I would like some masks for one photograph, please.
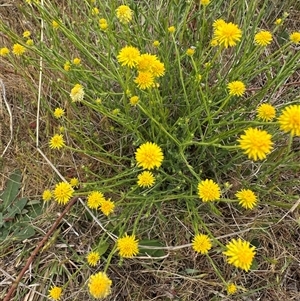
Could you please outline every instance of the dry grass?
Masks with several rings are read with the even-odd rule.
[[[287,209],[274,206],[264,207],[258,215],[255,211],[243,215],[234,208],[227,205],[227,214],[218,220],[207,212],[203,212],[203,221],[212,227],[211,231],[218,237],[252,229],[251,234],[244,236],[249,240],[254,241],[259,237],[260,241],[259,250],[263,250],[264,257],[260,260],[255,272],[250,272],[246,279],[242,271],[232,275],[230,269],[226,270],[222,254],[217,251],[212,255],[212,259],[221,266],[224,265],[223,276],[245,286],[248,290],[236,297],[229,297],[220,293],[221,284],[215,273],[211,273],[211,265],[205,257],[197,256],[188,248],[168,252],[166,258],[159,260],[133,259],[122,263],[116,259],[111,264],[109,270],[114,285],[110,300],[195,300],[199,301],[216,300],[259,300],[263,301],[300,300],[300,215],[298,207],[278,223],[272,223],[285,215]],[[21,75],[11,65],[0,59],[0,76],[5,83],[7,99],[12,109],[14,129],[14,137],[13,142],[0,163],[0,191],[4,188],[7,177],[16,168],[21,169],[23,176],[22,189],[20,193],[33,199],[38,199],[43,190],[55,181],[56,175],[36,150],[34,138],[36,133],[35,122],[37,77],[33,74],[28,73],[28,78],[32,78],[31,88]],[[95,244],[94,238],[104,234],[96,225],[88,221],[83,210],[76,206],[60,225],[60,234],[34,261],[29,272],[25,274],[13,300],[46,300],[48,286],[47,279],[54,269],[61,272],[59,280],[63,283],[64,279],[77,272],[73,278],[63,300],[91,300],[84,290],[78,292],[78,287],[83,285],[87,275],[82,275],[83,257],[91,246]],[[32,251],[51,226],[56,217],[53,204],[38,219],[31,222],[38,229],[35,237],[21,243],[5,242],[0,248],[0,299],[4,297],[13,281],[17,276]],[[164,234],[164,239],[167,245],[173,245],[175,239],[178,244],[184,244],[192,238],[187,220],[181,220],[179,204],[176,214],[168,212],[168,208],[153,208],[149,218],[154,220],[152,229],[145,228],[142,236],[155,238],[157,231]],[[0,17],[9,23],[20,35],[24,30],[24,20],[19,9],[22,1],[9,1],[4,4],[0,0]],[[81,166],[87,166],[89,162],[87,157],[74,156],[70,151],[58,160],[64,164],[58,167],[70,178],[74,176],[84,179],[86,175]],[[300,176],[299,168],[293,172],[276,175],[276,183],[291,181],[291,185],[281,194],[300,195],[299,185],[295,179]],[[9,139],[9,120],[2,98],[0,109],[0,150],[4,148]],[[289,26],[300,29],[299,8],[290,13]],[[300,139],[294,141],[294,161],[300,160]],[[300,86],[296,85],[287,90],[287,95],[277,95],[283,98],[292,97]],[[300,82],[299,67],[294,74],[293,82]],[[238,186],[238,177],[233,173],[228,176]],[[51,121],[42,119],[41,126],[46,129]],[[0,46],[7,38],[0,34]],[[214,228],[216,224],[223,227]],[[93,170],[101,169],[100,165]],[[41,141],[42,146],[47,141]]]

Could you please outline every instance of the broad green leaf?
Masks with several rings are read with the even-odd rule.
[[[7,211],[8,213],[4,216],[7,218],[15,218],[13,217],[17,214],[21,214],[23,209],[25,206],[27,202],[27,198],[23,198],[19,199],[14,202],[7,207]]]
[[[29,226],[30,225],[23,223],[19,223],[21,224],[17,224],[17,226],[13,234],[13,238],[16,240],[23,240],[27,239],[31,237],[35,234],[35,231],[33,227]]]
[[[154,257],[161,257],[165,255],[165,250],[159,249],[148,249],[140,248],[139,250],[139,254],[147,256],[148,255]],[[165,245],[161,242],[157,240],[143,240],[139,242],[140,245],[156,247],[161,247]]]
[[[106,252],[109,246],[109,243],[105,242],[103,242],[97,247],[96,251],[97,250],[101,257],[105,252]]]

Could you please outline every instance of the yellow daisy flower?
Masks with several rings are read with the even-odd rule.
[[[258,118],[263,120],[266,121],[272,121],[275,117],[276,112],[275,107],[270,104],[261,104],[257,109],[257,114]]]
[[[125,46],[125,47],[121,49],[117,57],[117,58],[119,62],[123,66],[127,66],[131,68],[132,68],[136,66],[139,60],[140,56],[140,52],[137,48],[130,46]]]
[[[198,184],[198,194],[200,199],[204,202],[212,201],[220,199],[221,194],[219,185],[212,180],[207,179],[202,181]]]
[[[90,276],[88,284],[89,291],[91,295],[95,298],[104,298],[108,296],[111,292],[111,288],[112,282],[104,272],[99,272],[95,274]]]
[[[99,14],[99,9],[97,7],[93,7],[91,12],[93,16],[95,16]]]
[[[43,191],[42,197],[43,201],[47,202],[47,201],[51,200],[52,196],[52,194],[51,190],[47,189]]]
[[[152,45],[155,47],[158,47],[160,44],[161,43],[157,40],[155,40]]]
[[[63,115],[64,117],[65,112],[63,108],[57,107],[56,109],[55,107],[54,114],[53,112],[54,117],[58,119],[62,117]]]
[[[246,209],[253,209],[255,205],[256,207],[257,202],[257,198],[253,191],[248,189],[243,189],[239,191],[234,195],[238,198],[239,202],[239,204]]]
[[[141,187],[151,187],[153,186],[155,182],[155,178],[153,174],[152,173],[148,171],[145,171],[138,175],[138,178],[137,185]]]
[[[254,246],[250,247],[250,243],[248,241],[244,241],[239,238],[240,239],[232,239],[226,246],[226,251],[222,253],[227,256],[227,262],[230,264],[234,265],[235,267],[240,268],[248,272],[250,268],[254,257],[256,253],[255,250],[256,249]]]
[[[31,46],[35,45],[34,44],[34,41],[32,39],[28,39],[26,42],[26,45]]]
[[[210,2],[210,0],[200,0],[200,4],[204,6],[207,6]]]
[[[113,202],[109,200],[103,200],[100,205],[100,209],[104,215],[108,216],[109,214],[113,213],[115,206],[114,202]]]
[[[274,24],[277,25],[281,25],[283,21],[281,18],[279,18],[275,20]]]
[[[76,57],[76,58],[73,59],[73,64],[76,65],[80,65],[81,61],[81,59]]]
[[[227,286],[226,291],[227,289],[227,294],[230,295],[235,294],[237,291],[237,286],[233,283],[228,283]]]
[[[154,83],[154,78],[152,73],[147,71],[146,72],[140,71],[142,72],[138,72],[138,76],[136,77],[134,81],[140,89],[144,90],[145,89],[153,87]]]
[[[88,253],[86,257],[87,261],[90,266],[96,266],[99,260],[100,260],[100,256],[99,252],[93,251],[89,253]]]
[[[4,47],[0,49],[0,56],[4,56],[3,57],[7,56],[10,52],[10,50],[6,47]]]
[[[23,37],[26,38],[30,37],[31,33],[30,31],[26,31],[24,32],[23,33]]]
[[[278,119],[279,124],[281,130],[287,133],[289,133],[293,136],[300,136],[300,105],[290,105],[284,109]]]
[[[158,60],[156,60],[156,62],[155,60],[151,66],[150,70],[153,76],[156,77],[160,77],[164,75],[165,71],[165,67],[163,63]]]
[[[62,288],[57,286],[53,286],[49,291],[49,296],[48,294],[49,298],[50,298],[55,301],[58,300],[60,300],[62,292]]]
[[[192,242],[192,248],[197,252],[201,254],[207,254],[209,250],[210,250],[212,246],[211,241],[207,235],[201,234],[196,234]]]
[[[245,134],[240,136],[240,140],[236,140],[241,144],[239,146],[244,152],[248,157],[249,159],[253,159],[254,161],[261,160],[265,159],[267,154],[269,154],[273,148],[273,146],[272,148],[273,143],[271,140],[272,136],[266,132],[266,131],[255,128],[249,128],[245,130]]]
[[[101,192],[97,191],[93,191],[88,195],[87,202],[87,206],[92,209],[96,209],[100,206],[103,201],[105,201],[104,195]]]
[[[231,82],[227,85],[229,92],[230,95],[237,96],[241,96],[245,93],[246,89],[245,84],[243,82],[239,81],[235,81]]]
[[[137,96],[132,96],[129,101],[131,102],[129,103],[133,106],[137,105],[137,104],[139,101],[139,97]]]
[[[138,70],[139,71],[151,71],[151,69],[153,65],[158,59],[156,55],[151,55],[153,54],[144,53],[146,54],[141,54],[138,60],[136,67]]]
[[[71,67],[71,65],[69,61],[68,61],[66,62],[65,62],[64,66],[64,70],[67,71],[69,71]]]
[[[24,54],[26,50],[27,49],[23,46],[17,43],[18,44],[14,44],[13,47],[13,51],[12,49],[13,54],[18,55],[16,56],[20,56]]]
[[[50,139],[49,144],[50,148],[53,149],[60,149],[65,146],[65,142],[62,134],[56,134]]]
[[[186,52],[186,55],[190,56],[194,55],[195,51],[195,49],[193,48],[188,48]]]
[[[138,240],[135,239],[135,235],[128,236],[127,233],[124,237],[120,238],[118,238],[117,243],[117,250],[119,251],[119,255],[122,257],[127,258],[131,258],[138,254],[139,251],[138,246]]]
[[[72,187],[69,183],[63,182],[59,182],[61,183],[56,184],[55,188],[53,192],[54,198],[57,203],[65,205],[66,204],[69,202],[73,195],[74,191]]]
[[[164,156],[162,150],[157,144],[150,142],[146,142],[139,147],[135,153],[135,157],[139,167],[141,166],[144,169],[148,169],[150,170],[155,168],[155,167],[159,168],[161,166]]]
[[[53,30],[54,29],[58,29],[59,27],[59,23],[57,21],[53,20],[52,23]]]
[[[290,34],[289,38],[291,42],[296,43],[294,44],[299,44],[300,42],[300,32],[292,32],[294,33]]]
[[[77,84],[72,88],[72,89],[70,93],[70,96],[73,102],[79,102],[83,100],[84,96],[85,92],[84,94],[84,90],[82,86],[83,85]]]
[[[74,178],[76,177],[72,178],[71,178],[69,182],[70,184],[73,188],[77,188],[79,186],[79,182],[78,178]]]
[[[116,15],[120,22],[124,24],[125,24],[129,23],[132,19],[133,15],[133,11],[126,5],[120,5],[116,10]]]
[[[236,24],[223,22],[219,22],[219,24],[215,27],[215,31],[214,36],[217,40],[219,45],[224,45],[225,48],[232,47],[236,45],[240,40],[242,36],[242,32]]]
[[[168,32],[170,33],[174,33],[176,29],[174,26],[170,26],[169,28],[168,26]]]
[[[269,45],[272,41],[272,36],[271,32],[263,30],[256,34],[254,38],[255,44],[259,45],[260,46],[265,46]]]

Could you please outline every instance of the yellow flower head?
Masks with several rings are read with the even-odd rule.
[[[237,290],[237,286],[233,283],[228,283],[227,286],[227,294],[230,295],[235,294]]]
[[[133,106],[137,105],[137,104],[139,101],[139,97],[137,96],[132,96],[129,101],[131,102],[129,103]]]
[[[0,49],[0,56],[4,56],[3,57],[8,55],[10,52],[8,48],[6,47],[4,47]]]
[[[112,213],[113,213],[115,206],[114,202],[113,202],[109,200],[103,200],[100,205],[100,209],[102,213],[106,216],[107,216]]]
[[[140,71],[134,81],[140,89],[144,90],[145,89],[153,87],[154,83],[154,78],[152,73],[148,71]]]
[[[239,238],[240,239],[232,239],[226,246],[226,251],[222,253],[227,256],[227,262],[230,264],[234,265],[235,267],[240,268],[248,272],[250,268],[254,257],[256,253],[255,250],[256,249],[254,246],[250,247],[250,243],[248,241],[244,241]]]
[[[174,26],[170,26],[169,28],[168,26],[168,32],[170,33],[174,33],[176,29]]]
[[[228,87],[229,93],[230,95],[237,96],[241,96],[245,93],[246,89],[245,84],[243,82],[239,81],[232,81],[234,82],[230,82],[227,87]]]
[[[159,60],[155,60],[151,66],[151,72],[154,77],[159,77],[163,76],[165,72],[165,68],[164,63],[160,62]]]
[[[283,21],[281,20],[283,19],[279,18],[275,20],[274,24],[277,25],[281,25]]]
[[[210,2],[210,0],[200,0],[200,4],[204,6],[207,6]]]
[[[138,60],[137,66],[135,67],[139,70],[137,71],[151,71],[152,66],[154,65],[157,60],[158,60],[156,55],[152,55],[147,53],[145,54],[141,54]]]
[[[64,66],[64,70],[67,71],[69,71],[71,67],[71,65],[69,61],[68,61],[66,62],[65,62]]]
[[[49,298],[50,298],[55,301],[57,300],[61,300],[60,299],[62,292],[62,288],[57,286],[53,286],[49,291],[49,296],[48,294]]]
[[[123,66],[127,66],[131,68],[135,67],[137,64],[139,60],[140,55],[140,51],[136,48],[131,46],[124,46],[126,47],[122,48],[117,57],[117,58],[119,62]]]
[[[237,141],[241,144],[239,146],[244,152],[248,157],[249,159],[253,159],[254,161],[261,160],[265,159],[267,154],[269,154],[273,148],[273,146],[272,148],[273,143],[271,140],[272,136],[265,131],[266,130],[262,130],[255,128],[249,128],[245,130],[245,134],[240,136],[240,139]]]
[[[158,47],[160,44],[161,43],[157,40],[155,40],[152,45],[155,47]]]
[[[90,266],[96,266],[98,262],[100,259],[100,254],[98,252],[94,251],[93,251],[89,253],[88,253],[86,257],[87,261]]]
[[[272,36],[271,32],[263,30],[256,34],[254,38],[255,44],[259,45],[260,46],[265,46],[269,45],[272,41]]]
[[[155,167],[159,168],[161,166],[164,156],[162,150],[157,144],[150,142],[146,142],[139,147],[135,153],[135,157],[137,161],[137,164],[140,168],[140,166],[144,169],[148,169],[150,170],[155,168]]]
[[[52,26],[54,29],[58,29],[59,27],[59,23],[57,21],[53,20],[52,22]]]
[[[223,22],[218,22],[220,23],[216,25],[215,30],[214,36],[218,42],[219,45],[224,45],[225,48],[232,47],[236,45],[240,40],[242,36],[242,32],[236,24]]]
[[[139,251],[138,246],[138,240],[135,239],[135,235],[128,236],[127,233],[124,237],[120,238],[118,238],[117,243],[117,248],[121,257],[127,258],[131,258],[138,254]]]
[[[73,195],[74,191],[72,187],[69,183],[63,182],[59,182],[61,183],[56,184],[55,188],[53,192],[54,198],[57,203],[62,204],[64,205],[68,203]]]
[[[12,50],[13,54],[14,54],[18,56],[20,56],[24,54],[26,50],[27,49],[23,46],[17,43],[18,44],[14,44],[13,47],[13,52]]]
[[[257,109],[257,114],[258,118],[263,120],[266,121],[272,121],[274,119],[276,112],[275,107],[270,104],[261,104]]]
[[[70,93],[70,96],[73,102],[79,102],[83,100],[84,96],[85,92],[84,94],[84,90],[82,86],[83,85],[77,84],[72,88],[72,89]]]
[[[130,22],[132,20],[133,12],[127,5],[120,5],[116,10],[116,15],[120,22],[124,24],[126,24]]]
[[[188,48],[186,52],[187,55],[190,56],[194,55],[195,52],[195,48]]]
[[[300,42],[300,32],[292,32],[294,33],[290,34],[289,38],[291,42],[296,43],[294,44],[299,44]]]
[[[212,201],[220,199],[221,194],[219,185],[212,180],[207,179],[202,181],[198,184],[198,194],[200,198],[204,202]]]
[[[192,242],[192,248],[197,252],[201,254],[207,254],[209,250],[210,250],[212,246],[211,241],[207,235],[201,234],[196,234]]]
[[[26,45],[31,46],[35,45],[34,44],[34,41],[32,39],[28,39],[26,42]]]
[[[111,292],[111,288],[112,282],[104,272],[99,272],[95,274],[90,276],[88,284],[89,291],[91,295],[95,298],[104,298],[108,296]]]
[[[26,38],[30,37],[31,33],[30,31],[26,31],[24,32],[23,33],[23,37]]]
[[[216,29],[225,25],[226,25],[226,22],[222,19],[218,19],[213,22],[213,27],[215,31]]]
[[[99,14],[99,9],[97,7],[93,7],[91,12],[93,16],[95,16]]]
[[[79,58],[74,58],[73,61],[74,66],[75,65],[79,65],[81,63],[81,59]]]
[[[279,124],[281,130],[287,133],[289,133],[289,131],[292,136],[300,136],[300,105],[290,105],[284,109],[278,119]]]
[[[65,112],[63,108],[58,107],[54,110],[54,114],[53,112],[55,118],[59,119],[60,118],[63,116],[64,116]]]
[[[99,25],[100,29],[104,31],[108,28],[108,24],[106,19],[103,18],[99,20]]]
[[[101,192],[97,191],[93,191],[88,195],[87,202],[87,206],[92,209],[96,209],[100,206],[103,201],[105,201],[104,195]]]
[[[246,209],[253,209],[255,205],[256,207],[257,202],[257,198],[253,191],[248,189],[243,189],[239,191],[234,195],[238,198],[239,202],[239,204]]]
[[[151,187],[153,186],[155,182],[155,178],[153,174],[152,173],[148,171],[145,171],[138,175],[138,178],[137,185],[141,187]]]
[[[51,200],[52,196],[52,194],[51,190],[47,189],[43,191],[42,197],[43,201],[47,202],[47,201]]]
[[[53,149],[60,149],[65,146],[65,144],[64,139],[62,134],[56,134],[50,139],[49,144],[50,148]]]
[[[69,182],[70,184],[73,188],[77,188],[79,186],[79,182],[78,178],[71,178]]]

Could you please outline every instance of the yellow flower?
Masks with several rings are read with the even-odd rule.
[[[120,109],[119,109],[115,108],[117,109],[112,110],[112,114],[114,115],[118,115],[120,113]]]
[[[228,263],[233,265],[238,268],[240,268],[248,272],[250,268],[254,257],[256,253],[255,250],[256,249],[254,246],[250,247],[250,243],[246,241],[244,241],[239,238],[240,239],[232,239],[226,246],[226,251],[222,253],[227,256],[227,261]]]
[[[151,66],[151,72],[154,77],[159,77],[163,76],[165,72],[165,68],[163,63],[158,60],[155,60]]]
[[[120,62],[122,66],[127,66],[131,68],[135,67],[137,64],[140,56],[140,52],[137,48],[130,46],[124,46],[126,47],[122,48],[117,57],[118,61]]]
[[[119,255],[122,257],[127,258],[131,258],[136,255],[137,255],[139,251],[138,246],[138,240],[135,239],[135,235],[128,236],[127,233],[124,237],[120,238],[118,238],[117,243],[117,250],[119,251]]]
[[[249,159],[253,159],[254,161],[261,160],[265,159],[267,154],[269,154],[273,148],[273,146],[272,148],[273,143],[271,140],[272,136],[266,132],[266,131],[255,128],[249,128],[245,130],[245,134],[240,136],[240,139],[237,141],[241,144],[239,146],[244,152],[248,157]]]
[[[56,184],[55,188],[53,192],[54,198],[57,203],[65,205],[66,204],[67,204],[73,195],[74,191],[72,187],[69,183],[65,182],[61,182],[57,184]]]
[[[255,35],[254,40],[257,45],[261,46],[265,46],[269,45],[272,41],[272,36],[271,32],[263,30],[262,30]]]
[[[237,289],[237,286],[233,283],[228,283],[227,286],[227,293],[228,295],[232,295],[232,294],[236,293]]]
[[[93,7],[95,8],[92,8],[92,15],[94,16],[99,14],[99,9],[97,7]]]
[[[113,213],[115,206],[114,202],[113,202],[109,200],[103,200],[100,205],[100,209],[105,216],[108,216],[109,214]]]
[[[60,300],[60,299],[62,292],[62,288],[57,286],[53,286],[49,291],[49,295],[48,295],[50,299],[57,301],[55,300]]]
[[[116,10],[116,15],[120,22],[124,24],[128,23],[132,20],[133,12],[127,5],[120,5]]]
[[[139,101],[139,97],[137,96],[132,96],[129,101],[131,102],[129,103],[133,106],[137,105],[137,104]]]
[[[34,44],[34,41],[32,39],[28,39],[26,42],[26,45],[31,46],[35,45]]]
[[[59,23],[57,21],[53,20],[52,22],[52,26],[54,29],[58,29],[59,27]]]
[[[212,201],[220,199],[221,194],[219,185],[212,180],[207,179],[200,182],[199,181],[198,188],[198,195],[200,199],[204,202]]]
[[[253,191],[248,189],[243,189],[239,191],[234,195],[238,198],[239,202],[239,204],[246,209],[253,209],[255,205],[256,207],[257,202],[257,198]]]
[[[299,44],[300,42],[300,32],[292,32],[294,33],[290,34],[289,38],[291,42],[296,43],[294,44]]]
[[[83,85],[77,84],[72,88],[70,95],[71,98],[73,102],[79,102],[83,100],[84,96],[85,92],[84,94],[84,90],[82,86]]]
[[[18,56],[20,56],[25,53],[26,49],[25,47],[17,43],[18,44],[14,44],[13,47],[13,52],[12,50],[13,54],[14,54]]]
[[[202,6],[207,6],[210,2],[210,0],[200,0],[200,4],[204,5]]]
[[[192,242],[192,248],[197,252],[201,254],[207,254],[209,250],[210,250],[212,246],[211,241],[207,235],[201,234],[196,234]]]
[[[111,288],[112,282],[104,272],[99,272],[95,274],[90,276],[88,286],[90,294],[95,298],[104,298],[108,296],[111,292]]]
[[[55,118],[59,119],[60,118],[63,116],[64,116],[65,112],[63,108],[57,107],[56,109],[55,107],[54,114],[53,112]]]
[[[146,142],[139,147],[135,153],[135,157],[137,161],[139,168],[140,166],[144,169],[148,169],[150,170],[155,168],[155,167],[159,168],[161,166],[164,156],[162,150],[157,144],[150,142]]]
[[[215,31],[216,29],[221,27],[227,24],[226,23],[223,19],[218,19],[213,22],[213,27]]]
[[[239,81],[232,81],[234,82],[230,82],[227,86],[229,90],[229,94],[235,96],[241,96],[245,93],[246,89],[245,84],[243,82]]]
[[[213,47],[215,47],[219,45],[219,43],[217,39],[215,38],[214,38],[210,41],[210,45]]]
[[[155,47],[158,47],[160,44],[161,43],[157,40],[155,40],[152,45]]]
[[[214,35],[219,45],[224,45],[225,48],[231,47],[236,45],[240,40],[242,36],[242,32],[238,27],[236,24],[223,22],[219,22],[219,24],[215,26],[215,31]]]
[[[78,178],[74,178],[76,177],[72,178],[71,178],[69,182],[72,187],[77,188],[79,186],[79,182]]]
[[[263,120],[266,121],[270,121],[274,119],[276,112],[275,107],[270,104],[261,104],[257,109],[257,114],[258,118]]]
[[[90,266],[96,266],[98,262],[100,259],[100,254],[98,252],[94,251],[89,253],[88,254],[86,257],[87,261]]]
[[[186,52],[186,53],[188,56],[192,56],[195,52],[195,48],[188,48]]]
[[[79,58],[74,58],[73,61],[74,66],[75,65],[79,65],[81,63],[81,59]]]
[[[277,20],[273,23],[276,25],[281,25],[282,24],[282,20],[283,19],[280,18],[276,19]]]
[[[201,74],[197,74],[195,77],[196,82],[200,82],[202,79],[202,75]]]
[[[151,69],[154,63],[158,60],[156,55],[152,55],[147,53],[145,54],[141,54],[138,60],[136,67],[138,70],[139,71],[151,71]]]
[[[26,38],[30,37],[31,33],[30,31],[26,31],[24,32],[23,33],[23,37]]]
[[[92,191],[88,196],[87,201],[87,206],[92,209],[96,209],[100,206],[103,201],[105,201],[104,195],[100,192],[96,191]]]
[[[63,135],[59,134],[56,134],[50,139],[49,144],[50,148],[53,149],[60,149],[65,146],[65,144],[64,140]]]
[[[4,47],[0,49],[0,56],[4,56],[3,57],[7,56],[10,52],[8,48],[6,47]]]
[[[290,105],[284,109],[278,119],[279,124],[282,131],[289,133],[289,131],[292,136],[300,136],[300,105]]]
[[[152,173],[148,171],[145,171],[138,175],[138,178],[137,185],[141,187],[149,187],[153,186],[155,182],[155,178],[153,174]]]
[[[136,77],[134,81],[140,89],[144,90],[145,89],[153,87],[154,83],[154,78],[152,73],[147,71],[145,72],[141,72],[143,71],[139,72],[138,71],[138,76]]]
[[[105,31],[108,27],[108,25],[107,20],[102,18],[102,19],[99,20],[99,26],[101,30]]]
[[[47,202],[47,201],[51,200],[52,196],[52,194],[51,190],[47,189],[43,191],[42,197],[43,201]]]
[[[169,28],[168,26],[168,32],[170,33],[174,33],[176,29],[174,26],[170,26]]]
[[[69,71],[71,67],[71,65],[69,61],[68,61],[66,62],[65,62],[64,66],[64,70],[67,71]]]

